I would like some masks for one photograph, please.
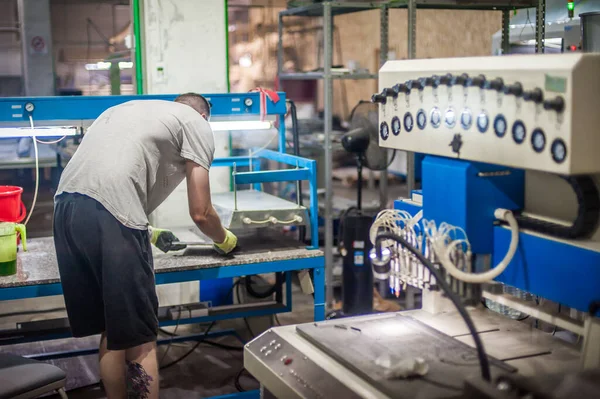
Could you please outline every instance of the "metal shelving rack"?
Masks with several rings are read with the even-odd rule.
[[[430,9],[479,10],[494,10],[502,12],[502,47],[504,55],[509,52],[509,30],[510,12],[517,9],[528,8],[536,8],[536,52],[544,53],[545,19],[545,0],[392,0],[388,1],[352,2],[327,1],[285,10],[279,13],[278,26],[278,80],[322,79],[324,83],[325,178],[326,184],[325,215],[325,255],[327,288],[326,293],[326,306],[331,306],[333,298],[332,279],[333,245],[332,202],[333,197],[332,176],[332,147],[333,79],[377,79],[378,74],[362,73],[336,73],[332,71],[334,16],[368,10],[380,10],[380,67],[387,61],[388,47],[388,32],[389,12],[390,8],[406,8],[408,17],[408,59],[416,59],[416,18],[417,8]],[[282,72],[283,62],[283,18],[292,16],[297,17],[321,17],[323,34],[323,72],[289,73]],[[407,185],[409,192],[415,187],[414,172],[414,153],[407,153]],[[387,175],[382,173],[380,184],[380,196],[382,207],[387,201]]]

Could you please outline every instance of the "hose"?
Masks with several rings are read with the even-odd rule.
[[[291,100],[285,100],[290,106],[290,114],[292,121],[292,131],[293,147],[294,155],[300,157],[300,147],[298,127],[297,113],[297,109],[295,103]],[[303,207],[302,185],[302,181],[298,181],[298,190],[297,194],[298,198],[298,204]],[[306,226],[300,226],[298,230],[299,234],[299,240],[304,243],[306,238]]]
[[[450,252],[456,247],[452,244],[446,247],[444,240],[440,240],[439,237],[432,237],[434,253],[438,256],[438,260],[451,276],[459,280],[469,283],[481,284],[491,281],[502,273],[511,261],[517,249],[519,240],[519,227],[516,220],[511,211],[499,208],[495,210],[494,214],[496,218],[507,222],[511,230],[511,239],[508,250],[502,261],[497,264],[493,269],[480,273],[469,273],[459,270],[450,259]],[[457,240],[462,244],[463,240]]]

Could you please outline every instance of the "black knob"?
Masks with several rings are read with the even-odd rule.
[[[433,88],[437,88],[439,86],[440,82],[440,77],[438,75],[434,75],[429,79],[431,79],[431,83],[430,84]]]
[[[506,94],[513,95],[519,97],[524,94],[523,93],[523,89],[522,85],[518,82],[514,83],[505,87],[504,92]]]
[[[455,83],[458,85],[467,86],[467,85],[469,78],[468,74],[464,73],[457,77],[456,76]]]
[[[409,90],[416,89],[421,90],[423,87],[419,81],[417,80],[410,80],[406,82],[406,85]]]
[[[386,104],[387,100],[387,97],[382,93],[378,94],[374,94],[371,98],[371,101],[374,103]]]
[[[496,78],[489,82],[489,88],[493,90],[500,91],[502,91],[504,87],[504,83],[502,78]]]
[[[470,85],[475,86],[480,88],[484,88],[486,83],[486,79],[484,75],[478,75],[478,76],[471,78],[470,79]]]
[[[451,74],[447,74],[442,76],[441,76],[439,80],[440,84],[448,85],[448,86],[452,85],[453,75]]]
[[[397,92],[392,88],[384,88],[382,92],[382,94],[386,96],[387,97],[397,98],[398,96],[398,92]]]
[[[410,91],[407,86],[403,83],[399,83],[395,85],[394,85],[392,89],[398,93],[404,93],[406,94],[410,92]]]
[[[541,103],[543,101],[544,97],[542,90],[538,88],[534,88],[533,90],[529,91],[525,91],[523,94],[523,99],[526,101],[532,101],[536,103],[537,104]]]
[[[559,113],[563,111],[565,107],[565,103],[563,97],[559,96],[558,96],[553,99],[544,101],[543,105],[545,110],[553,110]]]
[[[419,80],[422,86],[423,87],[430,86],[435,87],[435,81],[434,77],[423,77],[419,79]]]

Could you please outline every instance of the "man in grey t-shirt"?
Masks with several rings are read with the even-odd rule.
[[[54,236],[61,281],[72,333],[75,337],[102,334],[100,346],[100,370],[102,382],[109,398],[133,397],[158,398],[158,368],[156,356],[157,318],[158,303],[155,287],[151,242],[163,249],[173,246],[179,248],[173,235],[154,228],[149,232],[148,215],[160,205],[183,179],[187,179],[189,211],[194,222],[215,244],[215,249],[221,253],[230,253],[237,245],[237,238],[222,226],[220,219],[212,206],[208,173],[215,151],[213,133],[208,122],[210,111],[209,103],[200,95],[189,93],[180,96],[173,102],[154,100],[131,101],[111,108],[102,113],[88,130],[77,151],[63,172],[55,199]]]

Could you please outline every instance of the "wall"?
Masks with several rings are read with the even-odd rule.
[[[485,11],[417,10],[417,58],[436,58],[489,55],[491,51],[492,36],[501,26],[501,12]],[[334,36],[334,64],[348,64],[349,60],[356,61],[361,66],[376,72],[379,64],[379,40],[380,34],[379,11],[366,11],[335,17],[336,32]],[[257,54],[261,54],[261,68],[258,72],[253,68],[242,68],[236,64],[239,57],[231,57],[232,71],[236,71],[236,79],[245,82],[245,87],[253,85],[251,79],[258,80],[258,76],[265,86],[272,87],[276,72],[276,33],[277,13],[282,9],[272,8],[270,9],[254,9],[249,12],[248,28],[252,31],[248,44],[239,44],[240,47],[261,44],[264,48],[252,50]],[[299,34],[288,34],[283,38],[287,51],[286,66],[309,70],[317,65],[317,53],[320,30]],[[352,109],[360,100],[368,99],[377,89],[377,81],[334,81],[334,112],[346,118]],[[407,51],[407,29],[406,10],[394,9],[389,12],[389,48],[397,59],[405,58]],[[315,18],[295,19],[285,18],[286,24],[296,25],[292,29],[308,28],[319,21]],[[322,86],[318,98],[318,104],[322,108]]]
[[[202,93],[218,93],[227,92],[226,37],[225,10],[224,1],[210,0],[144,0],[142,4],[143,18],[143,47],[145,94],[197,92]],[[193,223],[189,216],[185,180],[151,216],[151,223],[156,226],[169,228],[180,227],[192,227]],[[157,290],[161,305],[188,303],[197,301],[199,294],[198,282],[175,285],[159,286]],[[227,168],[217,168],[210,171],[212,192],[229,191],[229,172]],[[224,132],[215,133],[216,157],[229,156],[229,136]]]

